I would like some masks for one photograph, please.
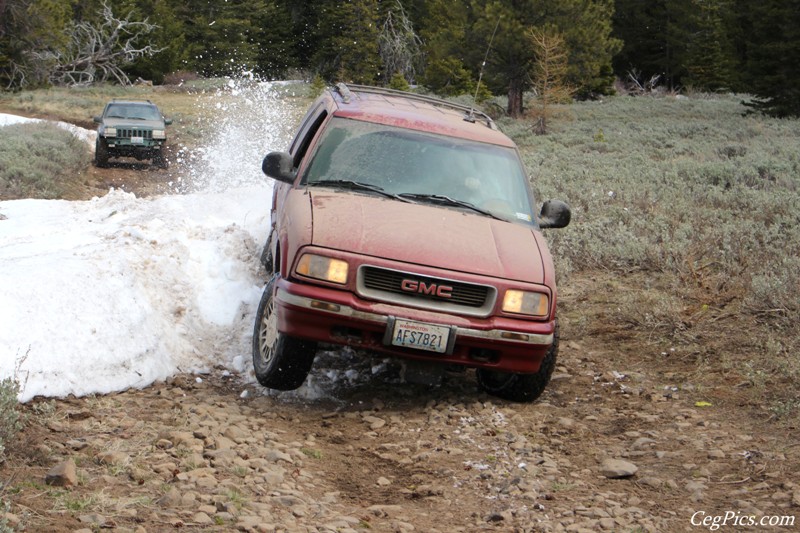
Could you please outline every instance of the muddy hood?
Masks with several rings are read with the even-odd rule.
[[[532,283],[544,283],[543,261],[532,228],[454,209],[423,204],[413,204],[360,194],[318,190],[311,191],[311,205],[313,221],[313,245],[417,264]]]

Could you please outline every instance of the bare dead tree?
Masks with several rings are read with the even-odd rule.
[[[628,86],[627,88],[630,93],[637,95],[642,95],[651,94],[657,91],[658,89],[661,76],[657,74],[651,76],[649,80],[645,80],[641,78],[641,72],[637,69],[634,68],[627,72]]]
[[[122,68],[139,58],[151,56],[163,50],[148,43],[140,44],[143,39],[159,26],[149,23],[147,19],[141,21],[131,20],[132,12],[124,18],[117,18],[108,3],[104,2],[102,9],[102,22],[97,25],[87,22],[73,23],[65,29],[70,40],[66,48],[57,50],[31,51],[31,55],[48,73],[47,77],[52,84],[59,85],[75,86],[115,80],[122,85],[131,85],[130,80]]]
[[[415,80],[418,67],[422,57],[422,41],[414,31],[412,22],[406,13],[400,1],[396,0],[395,5],[388,12],[379,36],[379,54],[383,63],[384,79],[388,80],[398,72],[410,83]]]

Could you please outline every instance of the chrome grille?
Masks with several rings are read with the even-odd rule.
[[[412,273],[364,265],[359,270],[359,289],[362,294],[376,299],[431,309],[483,316],[488,314],[492,309],[496,295],[496,289],[490,286],[473,284],[454,280],[424,276]],[[402,284],[405,279],[430,287],[434,285],[452,287],[449,298],[426,293],[403,290]]]
[[[152,130],[138,129],[117,128],[117,137],[122,138],[142,137],[146,139],[152,139]]]

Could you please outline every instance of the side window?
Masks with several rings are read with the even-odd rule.
[[[327,111],[324,106],[324,104],[320,104],[307,115],[301,127],[290,148],[290,153],[293,159],[293,167],[297,168],[305,155],[312,140],[323,122],[327,116]]]

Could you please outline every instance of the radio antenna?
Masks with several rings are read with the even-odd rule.
[[[484,59],[481,65],[478,82],[477,82],[475,94],[473,100],[473,105],[471,106],[469,114],[465,119],[470,122],[475,122],[474,113],[474,106],[477,101],[477,98],[482,78],[483,73],[493,41],[497,31],[501,17],[498,17],[496,25],[494,29],[487,48]]]

